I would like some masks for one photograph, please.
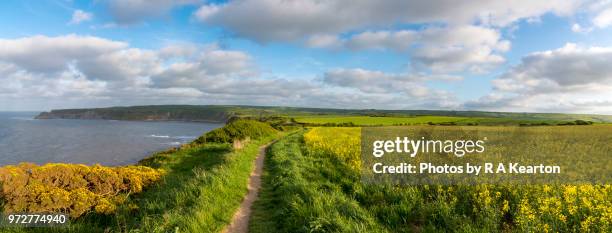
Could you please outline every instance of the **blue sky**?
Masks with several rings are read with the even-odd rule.
[[[612,114],[612,69],[606,65],[612,58],[612,3],[605,1],[549,1],[545,2],[515,1],[502,4],[494,1],[466,1],[460,5],[448,0],[423,1],[352,1],[342,0],[323,2],[308,0],[240,0],[236,1],[164,0],[86,1],[55,0],[51,1],[3,1],[0,11],[0,110],[46,110],[54,108],[91,107],[150,104],[238,104],[349,108],[479,110],[491,111],[566,112]]]

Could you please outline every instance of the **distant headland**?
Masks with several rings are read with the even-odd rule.
[[[599,123],[612,122],[612,115],[581,114],[545,113],[488,112],[480,111],[427,110],[389,110],[367,109],[347,109],[313,108],[268,106],[224,105],[150,105],[148,106],[137,106],[79,109],[63,109],[40,113],[35,119],[88,119],[111,120],[150,121],[177,121],[200,122],[226,122],[231,119],[237,117],[259,118],[266,117],[282,117],[325,116],[359,116],[384,117],[444,116],[479,118],[501,118],[514,121],[520,120],[525,121],[565,121],[584,120]]]

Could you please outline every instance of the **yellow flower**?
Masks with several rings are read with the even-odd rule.
[[[509,204],[508,200],[504,200],[503,203],[502,210],[505,214],[506,213],[509,211]]]

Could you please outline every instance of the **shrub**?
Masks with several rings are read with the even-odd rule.
[[[114,212],[117,205],[123,203],[128,193],[140,193],[144,187],[160,179],[164,171],[142,166],[106,167],[98,165],[91,166],[72,164],[53,163],[40,166],[29,163],[23,163],[16,166],[7,166],[0,168],[1,196],[4,200],[4,212],[8,213],[15,212],[41,213],[46,212],[65,213],[74,218],[81,216],[91,210],[103,214],[109,214]]]
[[[239,119],[227,124],[224,127],[213,130],[198,138],[194,142],[199,144],[209,142],[227,143],[231,143],[235,140],[243,140],[249,138],[254,140],[275,134],[277,131],[268,124],[261,122],[253,120],[249,120]]]

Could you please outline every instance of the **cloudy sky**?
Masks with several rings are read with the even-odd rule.
[[[241,0],[219,1],[185,0],[52,0],[46,1],[4,1],[0,6],[0,111],[155,104],[236,104],[347,108],[422,109],[589,113],[612,114],[612,1],[532,0],[497,1],[473,0],[469,1],[437,0],[418,1],[404,0]]]

